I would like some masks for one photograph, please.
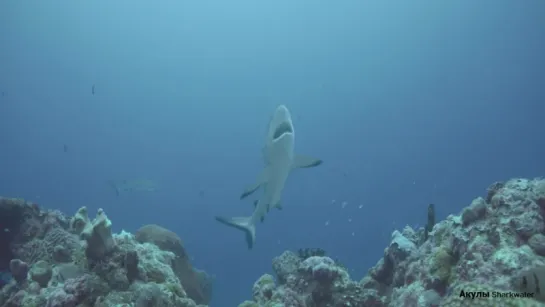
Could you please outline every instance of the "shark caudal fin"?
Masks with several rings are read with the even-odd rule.
[[[115,192],[117,197],[118,196],[120,195],[120,190],[117,184],[113,181],[112,180],[108,180],[107,183]]]
[[[247,245],[248,249],[252,249],[254,245],[256,236],[255,233],[255,226],[253,222],[251,217],[236,217],[232,218],[216,217],[216,220],[221,223],[234,228],[244,231]]]

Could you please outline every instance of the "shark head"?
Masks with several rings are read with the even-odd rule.
[[[285,105],[279,105],[276,109],[269,123],[268,136],[267,140],[270,145],[283,142],[287,140],[293,142],[294,134],[294,128],[290,112]]]

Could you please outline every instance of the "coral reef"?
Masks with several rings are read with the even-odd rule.
[[[189,258],[183,246],[181,239],[174,233],[158,225],[147,225],[140,228],[135,234],[136,240],[142,243],[151,243],[156,245],[163,250],[172,252],[175,256],[172,266],[175,274],[179,277],[183,287],[190,297],[200,304],[208,304],[211,296],[211,286],[212,280],[208,275],[201,271],[195,269],[191,266]]]
[[[0,270],[10,269],[13,279],[0,290],[0,307],[29,306],[61,307],[82,306],[125,306],[144,307],[149,306],[178,307],[205,306],[210,300],[212,280],[207,274],[192,267],[184,250],[181,241],[174,233],[155,225],[145,226],[135,235],[123,231],[117,234],[112,233],[111,227],[112,223],[101,208],[94,219],[90,220],[85,207],[80,208],[73,217],[67,217],[57,210],[44,210],[35,204],[19,199],[0,198],[0,224],[5,231],[0,237]]]
[[[273,275],[265,274],[256,281],[252,289],[252,298],[238,306],[253,307],[386,307],[545,306],[545,227],[545,179],[514,179],[489,186],[485,196],[476,198],[457,215],[451,215],[441,222],[434,221],[432,206],[426,228],[414,229],[410,227],[394,231],[383,256],[361,281],[352,280],[344,267],[320,249],[302,249],[297,252],[287,251],[272,260]],[[72,218],[54,210],[44,210],[37,205],[20,199],[0,198],[0,225],[4,231],[0,233],[0,271],[9,270],[12,279],[0,289],[0,307],[37,306],[53,307],[98,306],[171,307],[204,306],[210,302],[212,280],[207,274],[192,267],[181,240],[176,234],[157,225],[145,225],[134,234],[126,232],[112,233],[112,223],[103,210],[99,210],[95,218],[91,220],[85,207],[80,208]]]
[[[303,259],[303,260],[313,256],[324,256],[326,255],[326,251],[320,248],[300,248],[297,252],[298,256]]]
[[[401,231],[394,231],[390,245],[385,250],[383,256],[361,281],[351,280],[346,270],[324,255],[302,258],[296,253],[287,251],[272,261],[275,277],[265,274],[253,285],[253,300],[243,302],[239,307],[332,307],[336,306],[371,307],[416,307],[439,306],[450,307],[483,306],[495,307],[508,306],[545,306],[545,291],[539,286],[545,284],[545,179],[513,179],[503,183],[495,183],[488,190],[485,198],[478,197],[458,215],[451,215],[425,230],[406,227]],[[500,292],[503,297],[494,297]]]

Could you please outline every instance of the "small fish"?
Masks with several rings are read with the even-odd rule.
[[[298,155],[294,154],[294,145],[295,137],[294,128],[290,112],[285,105],[280,105],[276,109],[269,123],[266,144],[262,152],[265,164],[264,168],[256,181],[245,189],[240,198],[243,199],[250,195],[263,186],[263,193],[261,197],[255,204],[252,216],[228,218],[217,216],[216,220],[223,224],[240,230],[244,232],[248,249],[252,249],[256,239],[256,223],[263,220],[271,208],[282,209],[281,197],[287,179],[292,170],[302,168],[308,168],[315,167],[322,164],[322,160],[306,156]]]
[[[92,90],[91,91],[93,96],[95,93],[95,86],[93,83],[92,88]]]
[[[151,180],[145,179],[137,179],[133,180],[124,180],[117,182],[109,181],[110,186],[115,190],[117,196],[123,193],[138,192],[154,192],[158,190],[158,184]]]
[[[536,300],[543,302],[545,302],[545,266],[538,266],[525,270],[519,273],[512,281],[512,283],[516,290],[524,292],[533,293]]]
[[[64,144],[63,146],[63,150],[66,154],[68,152],[68,148],[66,144]]]

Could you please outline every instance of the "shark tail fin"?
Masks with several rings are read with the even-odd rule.
[[[252,249],[254,245],[256,237],[255,230],[255,225],[253,222],[251,217],[238,217],[230,218],[220,217],[216,217],[216,220],[221,223],[234,228],[244,231],[247,245],[248,249]]]
[[[120,194],[120,190],[116,183],[114,181],[110,180],[107,183],[113,188],[116,194],[116,196],[119,196]]]

